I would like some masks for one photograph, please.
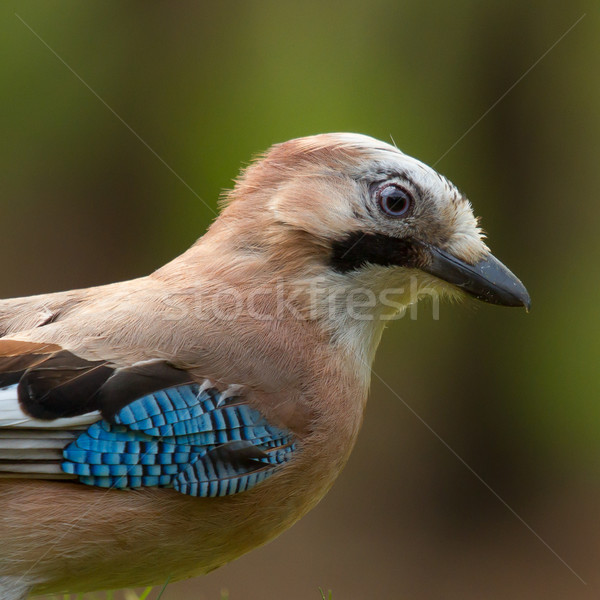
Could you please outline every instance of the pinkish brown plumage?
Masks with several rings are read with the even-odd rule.
[[[148,277],[102,287],[0,301],[0,595],[11,600],[21,600],[30,592],[72,592],[153,584],[203,574],[228,562],[281,533],[315,505],[328,491],[348,458],[360,428],[369,385],[370,366],[386,319],[432,290],[455,294],[463,292],[496,304],[529,306],[529,299],[521,283],[489,253],[467,200],[445,179],[425,165],[382,142],[354,134],[324,134],[279,144],[247,168],[225,200],[223,211],[204,236],[186,252]],[[180,431],[176,402],[191,397],[181,415],[204,403],[206,413],[187,420],[194,442]],[[144,447],[126,469],[116,448],[125,448],[120,436],[132,447]],[[164,408],[162,389],[176,395],[171,413]],[[172,452],[175,443],[189,450],[188,464]],[[95,439],[101,422],[106,441]]]

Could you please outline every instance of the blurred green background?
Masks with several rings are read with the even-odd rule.
[[[190,246],[214,217],[218,196],[252,155],[281,140],[326,131],[357,131],[390,141],[441,171],[467,193],[483,221],[491,248],[527,284],[533,300],[532,313],[476,304],[442,305],[439,322],[424,305],[415,320],[404,318],[390,327],[378,355],[364,428],[349,464],[329,496],[294,528],[269,545],[204,578],[168,586],[163,600],[217,599],[225,587],[233,600],[319,600],[318,586],[334,591],[333,599],[597,598],[600,593],[600,444],[598,275],[600,202],[600,8],[597,2],[384,0],[334,2],[312,1],[139,2],[42,0],[3,3],[0,35],[2,279],[0,297],[10,297],[93,285],[144,275]]]

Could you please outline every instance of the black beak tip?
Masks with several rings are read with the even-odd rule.
[[[527,313],[531,310],[531,299],[527,290],[520,281],[516,280],[515,283],[515,290],[507,290],[507,296],[505,302],[505,306],[524,307]]]
[[[531,308],[531,299],[525,287],[521,285],[515,285],[516,289],[508,288],[510,289],[497,287],[492,290],[486,289],[475,293],[471,293],[474,297],[481,301],[497,305],[509,307],[524,307],[527,313]]]
[[[487,285],[483,286],[484,296],[481,300],[510,307],[524,307],[527,313],[531,308],[531,299],[529,294],[522,282],[499,261],[490,255],[474,267],[479,269],[479,273],[485,275]]]
[[[522,300],[522,305],[525,309],[527,313],[529,313],[531,309],[531,299],[526,289],[523,297]]]
[[[430,247],[430,263],[426,271],[456,286],[477,299],[492,304],[510,307],[524,307],[528,313],[531,308],[531,300],[526,288],[518,278],[503,264],[490,254],[475,264],[468,264],[447,252],[435,247]]]

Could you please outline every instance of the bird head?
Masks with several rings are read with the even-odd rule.
[[[335,132],[296,139],[274,146],[242,174],[228,200],[228,206],[221,218],[224,225],[233,226],[240,240],[247,240],[240,230],[252,230],[256,236],[256,247],[276,249],[270,255],[274,265],[278,254],[284,262],[292,262],[297,257],[319,267],[321,276],[345,285],[349,282],[378,290],[393,285],[399,289],[409,290],[408,277],[416,281],[418,291],[425,286],[454,296],[469,295],[488,303],[529,308],[529,295],[520,280],[494,257],[486,245],[469,201],[452,183],[427,165],[403,153],[393,146],[364,135]],[[419,294],[400,294],[400,305],[417,301]]]

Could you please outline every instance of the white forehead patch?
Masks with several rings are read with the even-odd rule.
[[[404,153],[396,147],[366,135],[351,133],[328,134],[331,139],[339,143],[361,151],[366,154],[379,166],[392,172],[396,170],[401,174],[407,174],[418,185],[424,188],[460,199],[461,195],[457,188],[446,178],[426,164],[411,156]]]
[[[387,143],[363,134],[351,133],[334,133],[332,134],[327,134],[333,139],[338,140],[342,144],[358,148],[369,149],[376,151],[389,152],[402,155],[404,154],[396,147]]]

